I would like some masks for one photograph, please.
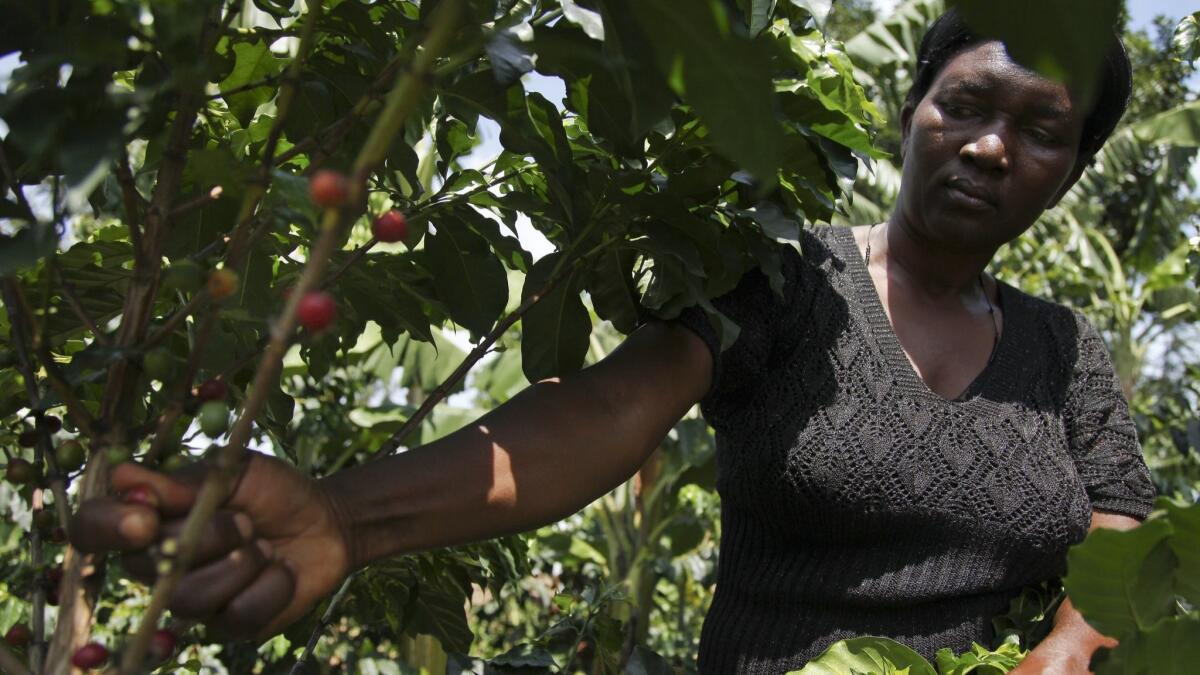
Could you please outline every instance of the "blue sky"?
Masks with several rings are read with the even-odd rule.
[[[1128,4],[1135,27],[1148,27],[1153,18],[1158,15],[1165,15],[1171,17],[1177,23],[1185,16],[1200,10],[1200,1],[1196,0],[1128,0]]]
[[[1127,0],[1127,4],[1131,13],[1135,27],[1148,27],[1153,18],[1158,15],[1166,15],[1172,17],[1177,24],[1185,15],[1200,11],[1200,0]],[[875,0],[876,6],[882,9],[889,9],[898,4],[900,0]]]

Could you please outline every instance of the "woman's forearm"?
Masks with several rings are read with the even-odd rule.
[[[701,341],[681,327],[658,324],[643,328],[603,362],[567,378],[540,382],[461,430],[423,447],[337,473],[321,482],[344,523],[355,567],[392,555],[474,541],[531,529],[568,516],[633,475],[673,425],[707,389],[712,360]]]

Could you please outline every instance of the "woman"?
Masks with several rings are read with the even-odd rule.
[[[1155,494],[1105,348],[1085,319],[1065,308],[1027,296],[983,272],[998,248],[1021,234],[1071,187],[1117,122],[1130,94],[1129,62],[1115,42],[1095,104],[1013,63],[1001,44],[979,39],[951,12],[938,21],[922,43],[918,75],[902,115],[904,176],[896,208],[886,224],[805,234],[804,256],[787,255],[782,298],[755,271],[715,304],[743,328],[736,344],[723,354],[706,320],[694,310],[675,322],[646,324],[606,360],[569,378],[538,383],[467,428],[430,445],[314,482],[274,459],[253,455],[226,512],[211,525],[201,558],[171,608],[179,615],[203,618],[235,635],[275,634],[336,588],[350,571],[383,557],[531,529],[571,514],[633,474],[676,421],[698,400],[717,434],[723,533],[717,591],[700,643],[702,672],[778,673],[798,668],[836,640],[867,634],[894,637],[930,658],[940,646],[961,651],[992,638],[990,621],[1022,587],[1064,573],[1066,550],[1095,526],[1134,527],[1149,511]],[[131,571],[153,572],[143,548],[174,530],[196,494],[192,487],[126,464],[113,471],[114,491],[148,483],[160,504],[158,510],[101,499],[85,504],[71,533],[84,550],[124,550]],[[1050,636],[1021,667],[1021,672],[1086,673],[1089,655],[1105,639],[1086,625],[1067,602]]]

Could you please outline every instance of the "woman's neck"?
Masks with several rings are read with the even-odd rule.
[[[899,281],[930,300],[942,300],[953,297],[978,294],[979,280],[992,255],[953,250],[918,234],[894,213],[890,219],[870,233],[873,261],[884,264],[889,278]]]

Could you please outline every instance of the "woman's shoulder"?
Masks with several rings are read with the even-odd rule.
[[[997,283],[1002,286],[1005,301],[1013,305],[1004,309],[1011,319],[1007,321],[1022,333],[1021,337],[1027,340],[1050,341],[1063,359],[1072,360],[1078,354],[1081,343],[1100,339],[1097,330],[1081,309],[1067,304],[1029,293],[997,278]]]

